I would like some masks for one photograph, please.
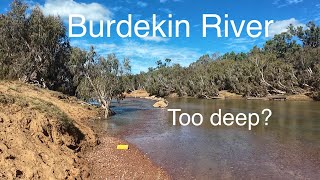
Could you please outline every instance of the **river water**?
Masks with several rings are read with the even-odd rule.
[[[119,104],[115,103],[113,109],[117,114],[108,121],[100,122],[110,134],[121,137],[134,144],[150,157],[154,162],[168,171],[174,179],[320,179],[320,102],[268,101],[228,100],[204,100],[183,98],[185,99],[169,99],[169,108],[177,108],[188,113],[201,113],[205,117],[202,126],[190,126],[172,125],[172,114],[165,109],[157,109],[152,107],[153,102],[141,99],[126,99]],[[221,108],[222,112],[241,113],[259,113],[266,108],[272,110],[272,115],[268,120],[268,126],[264,121],[266,116],[260,119],[261,123],[250,131],[247,126],[242,127],[236,126],[212,126],[209,119],[211,114],[217,112]]]

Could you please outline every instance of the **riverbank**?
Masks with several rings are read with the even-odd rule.
[[[276,95],[272,96],[272,95],[264,97],[245,97],[241,95],[235,93],[231,93],[227,91],[220,91],[218,97],[221,97],[221,99],[238,99],[255,100],[280,100],[297,101],[313,101],[313,99],[305,94],[301,94],[287,95]]]
[[[0,88],[0,179],[12,179],[17,178],[30,179],[96,179],[114,177],[129,178],[128,174],[138,178],[147,177],[146,175],[151,175],[165,179],[166,173],[156,166],[145,156],[137,149],[132,146],[129,151],[122,151],[116,150],[116,145],[124,142],[119,139],[99,134],[97,129],[89,126],[90,122],[94,121],[93,117],[97,117],[99,109],[86,103],[79,101],[73,97],[66,96],[60,93],[39,88],[31,85],[27,85],[19,82],[13,82],[1,81]],[[96,160],[97,157],[104,160],[103,162]]]
[[[89,166],[91,174],[90,178],[93,179],[108,179],[151,179],[158,179],[165,180],[170,179],[169,175],[164,170],[153,163],[146,154],[143,153],[135,146],[122,139],[115,137],[110,136],[102,126],[97,126],[92,120],[92,129],[94,129],[97,134],[99,138],[99,146],[94,147],[92,150],[86,152],[84,159]],[[120,144],[130,145],[128,150],[117,150],[116,147]]]
[[[165,108],[167,107],[169,103],[165,98],[153,96],[150,96],[150,92],[149,94],[146,90],[136,90],[129,93],[123,93],[124,97],[133,98],[141,98],[151,100],[156,102],[154,103],[153,107],[158,108]]]
[[[242,95],[234,93],[229,92],[225,90],[221,90],[223,91],[219,91],[219,95],[217,96],[208,98],[208,99],[219,100],[229,99],[232,100],[242,99],[249,100],[279,100],[298,101],[314,101],[311,97],[306,94],[308,93],[303,94],[285,95],[280,95],[261,97],[246,97]],[[163,98],[159,98],[155,96],[151,96],[149,95],[151,94],[144,90],[136,90],[130,93],[124,93],[125,97],[137,98],[141,98],[158,101],[165,101],[165,99]],[[176,93],[173,93],[168,96],[168,98],[180,98]],[[195,98],[193,97],[181,97],[184,98]]]

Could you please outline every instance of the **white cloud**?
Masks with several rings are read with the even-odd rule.
[[[202,54],[199,49],[195,49],[184,47],[177,47],[170,45],[161,45],[150,43],[142,43],[135,41],[128,40],[124,40],[123,43],[119,44],[91,43],[85,40],[76,41],[78,40],[72,40],[71,43],[72,45],[88,50],[91,45],[93,45],[98,53],[99,54],[105,56],[111,53],[115,53],[120,60],[126,57],[131,59],[132,65],[132,69],[134,73],[138,73],[141,71],[147,71],[149,67],[155,66],[155,62],[158,60],[162,60],[168,58],[172,59],[172,63],[178,63],[183,66],[187,66],[191,63],[197,60]]]
[[[297,4],[303,2],[303,0],[276,0],[272,3],[275,5],[279,8],[291,5]]]
[[[83,49],[87,50],[92,46],[94,46],[96,50],[96,51],[101,52],[105,51],[109,49],[113,49],[117,47],[117,45],[112,43],[110,44],[104,43],[100,43],[99,46],[95,46],[95,44],[92,44],[90,43],[86,40],[72,40],[71,42],[72,46],[78,47]]]
[[[167,8],[159,8],[158,10],[168,14],[172,14],[172,10],[171,10]]]
[[[119,11],[124,9],[124,7],[122,6],[114,6],[116,7],[112,7],[111,10],[114,11]]]
[[[68,18],[70,14],[81,14],[85,16],[87,20],[92,20],[96,21],[101,20],[106,20],[111,19],[112,15],[112,12],[107,8],[100,4],[96,3],[79,3],[73,0],[46,0],[44,5],[40,7],[46,15],[58,15],[64,19]]]
[[[157,60],[161,59],[162,60],[166,58],[172,59],[172,62],[181,64],[182,66],[186,66],[195,61],[202,55],[197,49],[176,47],[172,46],[167,46],[157,45],[146,43],[140,43],[133,41],[126,41],[120,48],[114,49],[115,53],[123,56],[132,59],[133,65],[137,70],[141,71],[146,71],[148,67],[153,66]]]
[[[291,24],[296,27],[297,26],[303,26],[305,25],[299,22],[299,21],[294,18],[291,18],[291,19],[275,21],[275,23],[271,24],[269,28],[269,36],[272,37],[276,34],[279,34],[283,32],[287,32],[287,29],[290,24]]]
[[[166,38],[165,38],[157,36],[153,37],[154,36],[148,36],[140,39],[147,41],[162,42],[166,42],[170,39]]]
[[[302,0],[287,0],[287,3],[290,4],[296,4],[304,1]]]
[[[168,0],[160,0],[160,3],[165,3],[169,1],[171,0]],[[183,0],[172,0],[174,2],[178,2]]]
[[[257,45],[256,40],[257,42],[257,39],[251,38],[229,38],[227,42],[225,43],[226,47],[229,51],[241,52],[250,50],[254,45]]]
[[[36,5],[36,3],[32,0],[25,0],[24,2],[30,7],[32,7]]]
[[[320,22],[320,10],[319,12],[320,8],[320,3],[319,3],[315,5],[316,8],[311,11],[310,14],[313,14],[314,18],[315,23],[316,22]]]
[[[144,2],[140,1],[139,2],[138,0],[137,5],[141,7],[146,7],[148,4]]]

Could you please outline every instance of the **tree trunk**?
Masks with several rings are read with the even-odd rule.
[[[102,98],[101,100],[100,98],[100,103],[102,108],[104,109],[105,113],[105,118],[106,120],[109,116],[110,112],[110,107],[109,109],[110,103],[109,102]]]
[[[105,107],[105,118],[106,120],[109,116],[110,112],[110,107],[109,109],[110,105],[110,102],[109,101],[105,101],[104,99],[105,104],[106,102]]]
[[[110,102],[106,100],[105,99],[105,98],[96,86],[95,86],[90,77],[87,73],[86,76],[89,82],[93,88],[97,95],[102,108],[105,109],[105,118],[106,120],[109,116],[109,114],[110,108],[109,110]]]
[[[105,107],[105,118],[106,120],[109,116],[109,107]]]

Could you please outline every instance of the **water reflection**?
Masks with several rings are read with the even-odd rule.
[[[114,109],[118,114],[109,120],[107,128],[108,132],[125,138],[136,145],[151,156],[154,161],[168,170],[175,179],[210,179],[235,178],[268,179],[273,178],[280,179],[315,179],[320,177],[320,103],[314,102],[287,102],[265,101],[225,100],[174,99],[169,99],[170,108],[181,108],[184,112],[193,113],[200,113],[204,115],[204,122],[200,127],[190,126],[172,126],[172,114],[163,109],[152,109],[152,102],[140,99],[129,99],[115,105]],[[246,127],[226,126],[213,127],[209,121],[210,115],[220,109],[224,112],[239,113],[261,112],[265,108],[271,109],[273,113],[266,127],[263,123],[249,131]]]

